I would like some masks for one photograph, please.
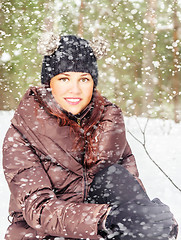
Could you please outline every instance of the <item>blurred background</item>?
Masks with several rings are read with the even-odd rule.
[[[181,53],[181,0],[4,0],[0,0],[0,118],[1,122],[0,143],[1,148],[4,136],[9,126],[14,111],[8,111],[16,108],[21,98],[29,87],[35,85],[40,85],[40,77],[42,56],[37,53],[37,42],[42,32],[52,30],[62,35],[71,34],[79,35],[88,40],[101,36],[110,44],[107,55],[98,61],[99,69],[99,82],[98,89],[110,100],[122,108],[124,113],[128,130],[140,139],[145,136],[146,127],[135,124],[133,116],[152,118],[162,118],[149,121],[146,138],[146,146],[148,143],[148,150],[156,161],[179,187],[180,183],[181,150],[180,146],[181,137],[179,133],[181,129]],[[180,206],[181,198],[180,192],[168,180],[152,163],[146,154],[144,148],[128,134],[129,141],[136,157],[140,175],[151,198],[157,196],[170,206],[177,220],[181,226]],[[0,196],[1,202],[0,211],[2,216],[0,220],[0,236],[4,236],[8,223],[7,219],[9,192],[3,173],[4,169],[0,168]],[[146,119],[138,118],[142,122]],[[0,162],[2,157],[0,152]]]
[[[94,37],[100,36],[109,42],[108,54],[98,62],[99,66],[99,90],[112,101],[121,107],[125,115],[130,116],[134,115],[155,118],[172,119],[177,123],[181,121],[181,61],[180,57],[181,51],[181,3],[177,0],[80,0],[0,0],[0,39],[1,43],[0,54],[0,110],[10,110],[16,108],[22,96],[31,85],[40,85],[40,77],[42,57],[37,52],[37,40],[42,32],[53,30],[63,35],[68,34],[75,34],[90,40]]]

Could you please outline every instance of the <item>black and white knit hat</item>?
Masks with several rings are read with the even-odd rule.
[[[66,72],[84,72],[88,73],[92,76],[94,83],[95,88],[98,83],[98,74],[97,59],[92,48],[90,43],[86,40],[73,35],[61,36],[61,37],[53,35],[49,35],[46,40],[46,34],[40,39],[38,49],[39,53],[44,55],[42,66],[41,79],[41,83],[49,86],[51,78],[61,73]]]

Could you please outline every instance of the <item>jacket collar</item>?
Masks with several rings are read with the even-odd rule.
[[[72,113],[65,110],[57,103],[52,94],[51,88],[42,87],[36,88],[36,94],[40,96],[42,101],[45,107],[49,109],[52,115],[57,116],[57,114],[61,112],[65,114],[69,119],[74,121],[78,124],[80,125],[82,121],[85,117],[87,117],[92,114],[91,113],[94,107],[94,102],[93,100],[94,96],[91,100],[91,101],[86,108],[82,110],[79,114],[75,115],[72,114]]]
[[[75,121],[80,125],[80,124],[84,118],[85,117],[91,114],[91,112],[94,106],[93,106],[94,104],[92,100],[91,101],[86,108],[82,110],[79,114],[74,115],[70,112],[68,112],[60,107],[59,107],[64,114],[67,115],[68,118]]]

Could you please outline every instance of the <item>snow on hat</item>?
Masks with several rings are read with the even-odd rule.
[[[51,78],[61,73],[66,72],[84,72],[88,73],[92,76],[94,83],[95,88],[98,82],[98,74],[97,59],[94,53],[92,48],[87,40],[78,37],[73,35],[61,36],[61,39],[59,36],[55,36],[55,34],[50,34],[49,35],[44,34],[39,42],[38,50],[44,57],[42,65],[41,79],[41,83],[49,86]]]

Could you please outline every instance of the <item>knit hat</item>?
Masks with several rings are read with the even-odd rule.
[[[77,37],[73,35],[63,36],[59,37],[58,41],[54,38],[47,44],[46,49],[48,51],[45,51],[45,43],[39,46],[44,50],[44,57],[42,65],[41,79],[41,83],[49,86],[51,78],[61,73],[66,72],[84,72],[88,73],[92,76],[94,83],[95,88],[98,82],[98,73],[97,60],[95,55],[88,41],[84,39]],[[45,39],[40,41],[42,43]],[[55,46],[55,49],[52,47]],[[38,50],[41,52],[41,49]]]

